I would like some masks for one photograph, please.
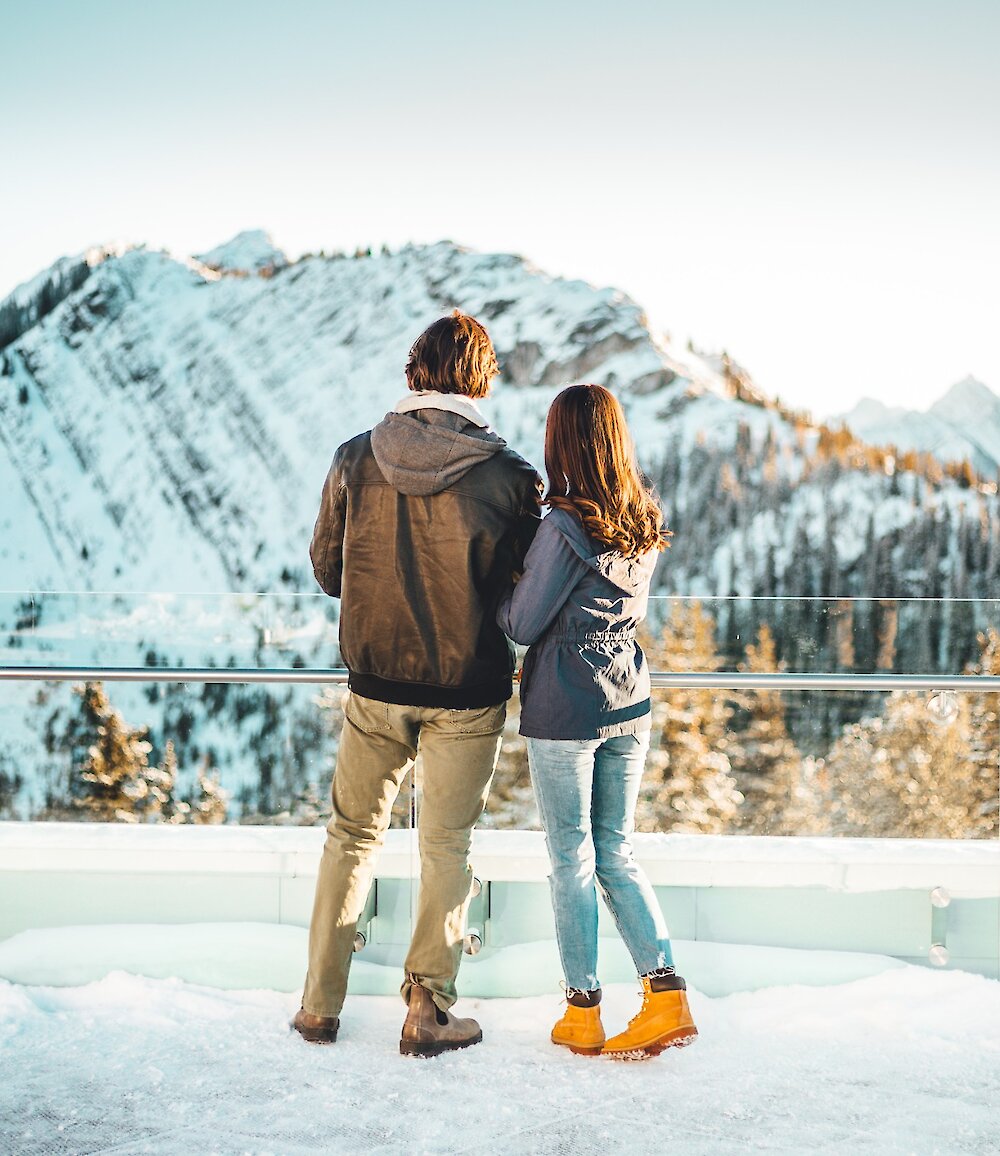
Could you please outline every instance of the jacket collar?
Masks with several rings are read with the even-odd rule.
[[[393,406],[393,413],[405,413],[421,409],[433,409],[449,411],[458,414],[480,428],[486,428],[489,423],[473,399],[465,395],[443,393],[438,391],[425,390],[421,391],[412,391]]]

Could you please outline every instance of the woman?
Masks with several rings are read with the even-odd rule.
[[[550,508],[526,557],[523,575],[498,608],[498,622],[513,640],[529,645],[521,680],[521,734],[527,738],[529,764],[552,866],[550,879],[559,950],[565,977],[567,1007],[550,1034],[553,1042],[581,1054],[655,1055],[666,1047],[690,1043],[697,1034],[688,1008],[684,981],[675,973],[668,932],[650,883],[634,858],[630,839],[650,729],[650,682],[644,655],[634,636],[644,615],[655,561],[669,539],[657,501],[643,483],[620,403],[599,385],[574,385],[560,392],[549,410],[545,440],[545,463],[550,487],[544,501]],[[596,880],[634,961],[642,983],[644,1004],[625,1031],[607,1040],[600,1019],[601,987],[597,976],[598,914]]]

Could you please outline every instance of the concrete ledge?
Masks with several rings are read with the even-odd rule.
[[[636,853],[654,885],[669,887],[787,888],[818,887],[847,892],[945,888],[954,897],[1000,897],[1000,841],[891,840],[640,834],[635,837]],[[204,827],[133,826],[121,824],[0,822],[0,880],[10,872],[215,875],[314,878],[324,839],[323,828],[222,826]],[[472,857],[476,873],[483,879],[514,882],[544,882],[550,869],[541,832],[481,830],[474,834]],[[389,831],[375,872],[380,879],[410,879],[420,874],[415,832],[407,830]]]
[[[635,837],[638,856],[650,878],[673,937],[694,942],[878,954],[907,960],[942,963],[995,977],[1000,975],[1000,843],[703,836],[645,834]],[[129,826],[125,825],[0,823],[0,941],[26,930],[91,925],[152,924],[162,925],[254,923],[306,927],[310,921],[317,870],[325,836],[323,828]],[[541,832],[481,830],[473,840],[472,868],[486,886],[469,908],[469,926],[478,930],[484,947],[475,964],[532,942],[554,943],[555,932],[547,882],[549,864]],[[365,925],[365,958],[380,963],[401,954],[410,939],[415,880],[420,876],[416,834],[408,830],[390,830],[376,868],[372,918]],[[619,940],[613,921],[602,905],[599,932],[604,943]]]

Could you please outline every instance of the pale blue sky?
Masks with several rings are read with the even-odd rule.
[[[732,352],[768,391],[822,413],[846,407],[865,393],[895,404],[925,405],[970,371],[1000,391],[1000,213],[1000,5],[992,0],[838,0],[686,0],[505,4],[258,2],[24,1],[6,5],[0,55],[0,106],[4,162],[0,183],[0,296],[61,254],[116,237],[195,253],[246,227],[266,227],[288,252],[450,238],[475,248],[518,251],[552,272],[623,287],[645,307],[656,327]]]

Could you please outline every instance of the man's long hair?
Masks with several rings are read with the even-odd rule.
[[[598,384],[584,384],[567,387],[554,399],[548,414],[545,438],[545,464],[550,486],[544,503],[577,514],[590,537],[620,551],[626,557],[636,557],[651,549],[662,550],[669,544],[670,531],[665,528],[659,503],[644,481],[636,460],[634,446],[620,403],[610,391]]]
[[[405,370],[410,390],[432,390],[444,393],[461,394],[475,399],[487,396],[491,380],[500,373],[495,351],[488,333],[480,322],[456,309],[452,314],[433,323],[415,341],[410,351]]]

